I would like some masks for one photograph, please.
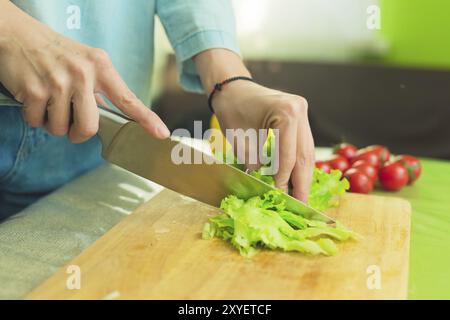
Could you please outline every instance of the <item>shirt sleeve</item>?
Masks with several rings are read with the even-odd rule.
[[[240,54],[240,52],[236,35],[234,14],[232,9],[231,0],[156,0],[156,12],[160,19],[176,55],[177,65],[180,82],[183,88],[189,91],[201,93],[203,90],[199,76],[197,72],[193,57],[197,54],[205,50],[213,48],[224,48]]]

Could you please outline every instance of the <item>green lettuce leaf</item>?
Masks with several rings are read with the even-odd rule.
[[[322,211],[338,205],[338,198],[349,188],[349,184],[348,180],[342,178],[342,173],[338,170],[333,170],[328,174],[321,170],[315,169],[313,173],[313,178],[310,190],[308,204],[318,210]],[[275,186],[275,182],[273,177],[269,175],[263,175],[261,169],[249,173],[256,178],[272,186]]]
[[[287,210],[282,195],[283,191],[275,189],[262,195],[248,199],[241,199],[233,195],[228,196],[222,200],[220,207],[223,213],[211,218],[204,226],[202,235],[204,239],[219,238],[229,242],[238,249],[241,255],[248,257],[254,256],[260,248],[275,249],[286,251],[294,251],[311,255],[333,255],[339,252],[335,242],[358,239],[358,235],[347,229],[339,223],[333,226],[320,221],[311,220]],[[342,175],[340,171],[335,170],[328,174],[318,169],[314,169],[313,178],[310,190],[308,204],[317,210],[322,211],[338,205],[338,199],[349,187],[349,183]],[[272,176],[263,175],[261,169],[249,173],[254,177],[272,186],[276,185]],[[233,159],[233,165],[244,171],[243,165],[238,164],[234,155],[229,154],[215,153],[220,160]],[[270,152],[272,139],[268,139],[264,147],[266,152]],[[273,132],[268,135],[273,138]]]
[[[339,196],[343,195],[349,187],[349,183],[347,179],[342,179],[342,175],[341,171],[337,170],[333,170],[328,174],[323,171],[316,168],[313,174],[313,179],[308,200],[308,204],[314,208],[321,211],[325,210],[331,207],[337,206]]]
[[[257,170],[250,172],[250,176],[251,175],[260,180],[272,186],[276,185],[275,184],[275,182],[272,176],[268,175],[264,175],[261,173],[261,169],[260,169],[258,170]]]
[[[209,239],[216,237],[228,241],[239,250],[240,254],[247,257],[253,256],[259,248],[278,249],[286,251],[295,251],[312,255],[333,255],[337,253],[337,248],[334,241],[344,241],[357,238],[356,234],[339,224],[332,226],[320,221],[310,220],[286,210],[281,190],[272,190],[260,196],[251,198],[247,200],[240,199],[233,195],[227,197],[223,199],[220,206],[224,213],[210,219],[205,225],[203,231],[203,239]]]

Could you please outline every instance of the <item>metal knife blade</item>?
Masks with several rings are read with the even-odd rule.
[[[152,138],[136,123],[127,119],[120,115],[101,109],[100,126],[99,134],[103,144],[103,156],[106,160],[127,170],[157,183],[167,188],[218,208],[222,199],[227,196],[233,194],[240,198],[247,199],[253,196],[258,196],[275,188],[234,167],[223,163],[217,163],[215,158],[199,150],[184,144],[174,137],[163,140]],[[308,218],[322,221],[333,224],[333,219],[288,195],[284,193],[287,209]],[[177,152],[181,147],[185,153],[190,154],[190,163],[175,164],[172,157],[172,152]],[[194,159],[202,159],[201,163],[194,165]]]

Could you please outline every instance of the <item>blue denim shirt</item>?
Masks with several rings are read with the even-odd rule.
[[[13,0],[12,2],[29,14],[48,25],[54,30],[73,39],[91,46],[102,48],[108,52],[115,66],[128,85],[143,102],[149,105],[154,49],[154,26],[155,14],[159,17],[176,54],[181,84],[188,91],[201,92],[202,88],[192,57],[203,50],[210,48],[225,48],[239,53],[235,32],[235,22],[230,0],[71,0]],[[7,105],[12,103],[0,95],[0,105]]]

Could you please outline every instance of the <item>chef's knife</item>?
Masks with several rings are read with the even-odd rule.
[[[99,135],[103,146],[102,155],[108,161],[133,173],[157,183],[167,188],[218,208],[222,199],[231,194],[244,199],[260,195],[275,188],[234,167],[223,163],[218,163],[217,159],[197,149],[181,143],[179,138],[173,137],[162,140],[156,139],[152,137],[134,121],[118,113],[99,107],[100,116]],[[288,210],[308,218],[333,223],[333,219],[288,195],[283,195]],[[190,154],[187,161],[176,164],[173,158],[181,147],[185,155]],[[0,91],[11,97],[6,90],[0,86]],[[202,159],[201,163],[194,164],[194,159]]]

